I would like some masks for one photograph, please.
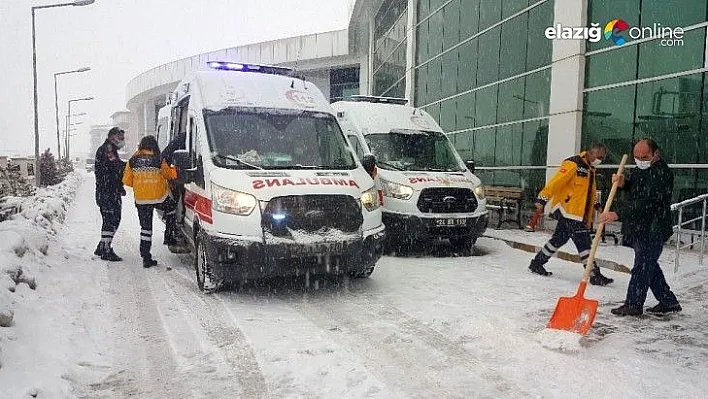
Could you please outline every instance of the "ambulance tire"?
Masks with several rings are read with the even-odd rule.
[[[198,232],[195,242],[196,252],[195,250],[194,264],[196,275],[196,279],[198,287],[203,294],[211,294],[219,290],[223,284],[223,281],[213,274],[210,268],[204,244],[204,241]]]
[[[476,242],[477,238],[475,237],[473,238],[458,239],[450,238],[450,242],[454,249],[455,250],[460,252],[462,256],[470,256],[474,255],[474,246]]]

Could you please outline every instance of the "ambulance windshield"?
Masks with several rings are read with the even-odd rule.
[[[215,165],[237,169],[254,166],[265,169],[323,169],[350,170],[356,168],[356,163],[338,124],[334,116],[324,113],[307,111],[255,108],[228,108],[220,111],[204,110],[205,123],[211,151]]]
[[[450,142],[443,133],[437,132],[406,130],[393,130],[388,133],[366,135],[365,138],[380,167],[385,169],[419,171],[433,171],[456,172],[465,170],[455,155],[455,151]]]

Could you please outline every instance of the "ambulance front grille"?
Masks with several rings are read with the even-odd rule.
[[[277,197],[269,201],[263,213],[262,228],[273,235],[280,237],[286,237],[290,235],[288,229],[312,232],[334,229],[347,233],[357,232],[363,224],[363,218],[361,208],[357,200],[351,196],[343,195],[302,195],[300,196],[291,196]]]
[[[417,203],[418,209],[424,213],[471,213],[475,211],[478,205],[477,200],[472,190],[463,188],[452,188],[454,187],[444,188],[426,188],[422,190]]]

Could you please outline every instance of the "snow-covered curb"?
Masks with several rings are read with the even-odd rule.
[[[21,212],[0,223],[0,328],[11,326],[13,317],[13,308],[16,300],[13,294],[18,284],[24,283],[28,284],[30,288],[35,289],[37,284],[31,269],[41,263],[41,258],[47,255],[50,239],[57,234],[59,228],[63,222],[70,204],[74,200],[77,190],[83,179],[81,174],[72,171],[60,184],[38,189],[34,196],[28,197],[3,197],[3,203],[7,205],[14,205],[20,208]]]

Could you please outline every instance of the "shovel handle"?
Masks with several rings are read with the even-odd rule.
[[[582,279],[583,282],[587,282],[594,265],[595,255],[606,223],[600,223],[597,228],[592,244],[590,252]],[[605,212],[609,212],[617,190],[619,179],[613,183],[610,193],[604,207],[603,213]],[[628,155],[624,154],[621,160],[617,173],[618,175],[623,174],[626,163],[628,159]]]

